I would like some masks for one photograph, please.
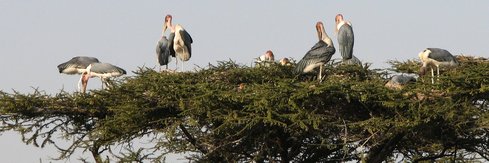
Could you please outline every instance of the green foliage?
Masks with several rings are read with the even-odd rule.
[[[108,90],[93,90],[88,94],[62,92],[52,96],[36,91],[27,95],[1,92],[0,102],[2,123],[0,131],[15,130],[22,134],[26,143],[37,145],[40,139],[43,146],[48,143],[56,145],[55,139],[51,138],[55,132],[60,132],[68,140],[77,140],[67,149],[60,147],[60,160],[69,157],[76,148],[90,151],[97,162],[103,162],[101,155],[107,150],[121,161],[140,161],[144,160],[163,161],[164,154],[171,152],[193,152],[189,159],[206,162],[276,162],[315,162],[361,160],[372,162],[395,159],[398,154],[406,161],[489,159],[488,134],[489,118],[487,101],[489,97],[489,62],[463,62],[460,67],[444,71],[434,85],[429,76],[422,77],[415,83],[410,84],[399,90],[386,89],[384,74],[361,66],[334,64],[325,66],[326,78],[320,83],[314,79],[315,74],[297,76],[291,73],[293,68],[289,66],[272,65],[268,67],[245,67],[229,61],[194,72],[177,73],[159,72],[144,68],[139,69],[134,77],[127,77]],[[131,140],[149,136],[156,145],[147,153],[141,149],[120,153],[112,152],[113,145],[122,145],[132,150]],[[416,72],[421,64],[414,61],[401,62],[393,61],[393,72]],[[151,157],[149,153],[159,151],[163,154]]]

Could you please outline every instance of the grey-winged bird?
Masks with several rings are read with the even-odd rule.
[[[102,83],[102,87],[103,89],[104,85],[108,88],[109,87],[109,83],[108,82],[109,78],[123,76],[121,75],[127,74],[125,70],[121,68],[108,63],[93,63],[86,67],[86,72],[82,74],[82,79],[83,79],[82,83],[85,83],[84,86],[83,90],[86,90],[86,86],[89,78],[95,77],[99,77],[101,79]]]
[[[191,45],[193,42],[193,40],[189,33],[183,28],[180,24],[172,25],[172,16],[168,14],[165,18],[165,21],[163,29],[163,33],[165,33],[166,29],[169,28],[170,30],[169,44],[170,48],[174,50],[175,54],[176,57],[182,61],[182,72],[184,68],[183,65],[184,62],[189,60],[190,59],[192,54]],[[172,32],[174,35],[174,39],[171,39]]]
[[[422,62],[422,65],[420,69],[419,74],[420,76],[425,75],[426,72],[428,68],[431,68],[432,82],[433,84],[434,82],[434,69],[436,68],[437,72],[437,76],[438,78],[440,73],[439,70],[440,66],[445,66],[450,67],[457,66],[460,64],[459,63],[456,59],[451,53],[444,49],[436,48],[427,48],[418,54],[419,57]]]
[[[353,55],[354,39],[354,33],[352,27],[351,22],[347,21],[344,20],[342,14],[337,14],[336,19],[335,17],[336,26],[337,38],[339,46],[339,50],[341,54],[342,58],[342,62],[346,64],[357,64],[361,65],[362,64],[360,60]]]
[[[85,72],[88,65],[92,64],[93,63],[99,63],[99,61],[98,59],[94,57],[81,56],[78,56],[74,57],[68,61],[58,65],[57,67],[59,71],[59,73],[70,74],[70,75],[77,74],[81,74]],[[81,77],[77,85],[78,92],[79,90],[80,92],[80,83],[82,82],[82,78]]]
[[[332,41],[325,32],[324,27],[322,22],[316,22],[316,29],[319,41],[313,46],[297,64],[295,68],[294,73],[299,74],[306,73],[310,72],[319,66],[318,80],[321,82],[322,80],[322,73],[323,65],[330,61],[331,57],[335,53],[335,49]]]

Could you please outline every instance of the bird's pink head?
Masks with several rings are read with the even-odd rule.
[[[319,40],[322,40],[323,28],[324,30],[323,23],[320,21],[318,21],[316,25],[316,28],[318,35]]]
[[[267,50],[269,51],[266,51],[267,56],[273,56],[273,52],[271,50]]]
[[[289,60],[288,58],[282,58],[280,61],[281,65],[285,66],[286,65],[291,62]]]
[[[165,16],[165,24],[167,22],[171,22],[172,18],[173,17],[169,14]]]
[[[323,26],[323,23],[320,21],[319,20],[316,24],[316,30],[318,31],[322,30]]]
[[[274,55],[272,51],[270,50],[266,51],[266,52],[265,56],[266,54],[266,58],[268,58],[268,60],[272,60],[273,62],[274,58]]]
[[[341,14],[337,14],[335,18],[335,21],[337,25],[340,21],[343,21],[343,15]]]
[[[165,32],[169,25],[171,29],[171,24],[172,16],[169,14],[165,16],[165,22],[163,26],[163,33],[162,31],[163,35],[162,33],[163,36]]]

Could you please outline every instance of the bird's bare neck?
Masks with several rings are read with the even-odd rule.
[[[321,40],[328,44],[329,47],[334,47],[333,43],[332,42],[332,41],[325,32],[323,32]]]

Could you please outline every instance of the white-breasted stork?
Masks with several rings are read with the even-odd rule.
[[[174,39],[171,39],[171,35],[169,41],[170,47],[174,50],[176,58],[177,56],[182,62],[182,71],[184,70],[183,66],[184,62],[189,60],[191,56],[192,52],[191,49],[191,45],[193,42],[193,40],[189,33],[179,24],[176,24],[174,27],[172,24],[172,16],[168,14],[165,18],[165,23],[163,29],[163,33],[165,32],[167,28],[169,28],[171,33],[170,34],[174,33]]]
[[[310,72],[319,66],[319,70],[318,79],[321,83],[322,77],[322,73],[323,65],[330,61],[331,57],[335,53],[335,49],[332,40],[329,38],[324,29],[323,23],[321,21],[317,22],[316,27],[317,33],[319,40],[305,55],[297,64],[295,68],[294,73],[299,74],[306,73]]]
[[[58,65],[57,67],[59,71],[59,73],[69,74],[70,75],[77,74],[81,74],[85,72],[88,65],[92,64],[93,63],[99,63],[99,61],[98,59],[94,57],[81,56],[78,56],[74,57],[68,61]],[[80,90],[80,83],[82,82],[82,78],[81,77],[77,85],[78,90]]]
[[[337,14],[335,18],[337,38],[339,46],[339,50],[341,54],[342,58],[342,62],[346,64],[357,64],[361,65],[361,61],[353,55],[354,39],[354,33],[353,31],[351,22],[347,21],[344,20],[342,14]]]
[[[82,74],[82,77],[84,85],[83,92],[85,92],[87,83],[88,83],[88,79],[94,77],[98,77],[101,79],[102,83],[102,89],[105,85],[108,89],[109,85],[108,80],[113,77],[118,77],[126,74],[125,70],[121,68],[108,63],[93,63],[86,67],[86,72]]]
[[[437,76],[438,78],[440,73],[439,71],[439,67],[442,66],[446,66],[450,67],[459,65],[459,63],[457,60],[451,53],[444,49],[436,48],[427,48],[418,54],[419,57],[422,62],[422,65],[420,69],[419,74],[420,76],[425,75],[426,72],[429,66],[430,69],[431,67],[432,83],[434,83],[434,69],[436,66],[437,72]]]

